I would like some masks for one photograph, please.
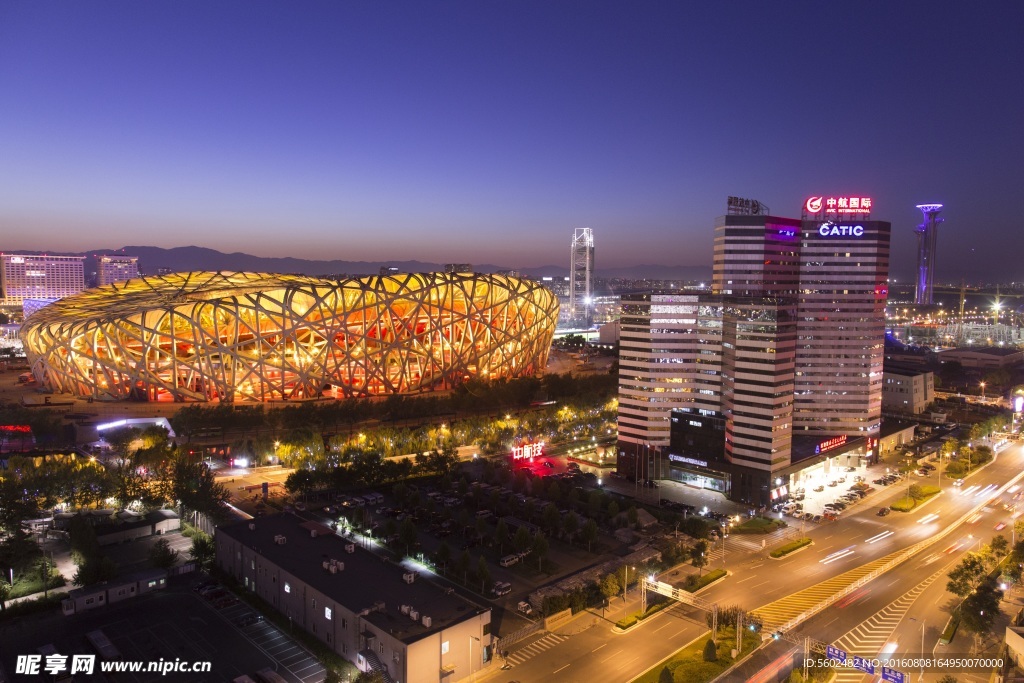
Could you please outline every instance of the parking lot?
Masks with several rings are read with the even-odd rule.
[[[52,643],[60,655],[94,654],[85,638],[85,633],[100,628],[121,654],[124,661],[156,662],[160,661],[211,662],[210,671],[205,673],[190,673],[120,672],[112,680],[134,683],[185,681],[192,683],[220,683],[268,667],[281,669],[269,654],[215,609],[192,592],[187,579],[178,579],[167,589],[67,617],[55,611],[25,617],[0,628],[0,658],[6,670],[13,672],[17,654],[32,654],[42,645]],[[293,682],[318,683],[323,679],[322,669],[319,676],[285,676]],[[99,674],[82,680],[104,680]]]
[[[220,615],[227,620],[254,645],[279,663],[278,674],[285,675],[283,668],[297,680],[303,683],[321,683],[325,676],[325,670],[313,655],[270,622],[259,619],[260,615],[243,602],[220,609]]]

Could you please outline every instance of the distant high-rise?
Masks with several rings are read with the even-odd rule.
[[[75,294],[83,290],[85,285],[83,256],[60,256],[13,254],[0,254],[0,306],[10,311],[20,312],[24,299],[55,299]]]
[[[591,305],[593,298],[594,270],[594,242],[592,230],[588,228],[577,228],[574,232],[571,249],[569,305],[568,317],[572,324],[578,324],[589,326],[591,321]]]
[[[473,273],[473,268],[472,264],[466,263],[449,263],[444,265],[444,272],[449,274],[466,273]]]
[[[111,255],[98,257],[98,270],[97,285],[103,286],[139,277],[138,262],[138,257],[130,256]]]
[[[937,217],[943,208],[943,204],[922,204],[915,207],[922,211],[924,222],[916,228],[918,239],[918,252],[915,303],[921,305],[933,305],[934,270],[937,253],[937,234],[938,224],[942,223],[943,219]]]

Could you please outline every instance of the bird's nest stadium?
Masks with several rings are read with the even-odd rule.
[[[338,280],[260,273],[193,272],[135,279],[65,297],[28,317],[20,333],[36,380],[50,390],[98,400],[233,402],[305,399],[328,396],[339,398],[409,393],[448,388],[472,378],[492,379],[530,376],[544,369],[558,316],[558,298],[538,283],[502,275],[435,273],[364,277]]]

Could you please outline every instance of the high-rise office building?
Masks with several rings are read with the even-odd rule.
[[[720,301],[709,295],[673,293],[639,293],[622,295],[622,306],[619,362],[618,427],[620,451],[633,457],[640,448],[668,446],[670,436],[670,414],[673,409],[690,407],[697,411],[719,411],[721,398],[722,310]]]
[[[110,285],[116,282],[122,282],[139,277],[138,262],[138,257],[117,255],[104,255],[97,259],[98,272],[97,281],[98,286]]]
[[[801,234],[794,423],[795,433],[804,432],[826,435],[877,435],[880,429],[885,320],[885,306],[887,301],[891,223],[871,220],[866,210],[858,214],[805,214]]]
[[[666,418],[670,424],[667,460],[671,477],[724,492],[736,499],[763,504],[786,494],[787,486],[844,459],[844,467],[870,455],[870,446],[880,426],[884,324],[890,224],[868,220],[867,212],[813,211],[809,200],[802,221],[756,214],[723,216],[716,224],[712,295],[688,295],[688,309],[672,298],[673,326],[654,313],[660,294],[623,296],[619,405],[620,468],[644,478],[666,472],[645,454],[651,446],[663,457]],[[821,201],[826,208],[849,204],[852,199]],[[721,447],[708,447],[721,438]]]
[[[591,307],[594,291],[594,240],[592,230],[588,228],[577,228],[574,232],[571,248],[570,271],[570,286],[568,306],[568,319],[572,325],[589,327],[591,320]]]
[[[21,313],[22,302],[26,299],[56,299],[78,293],[84,289],[84,257],[16,254],[0,254],[0,307],[9,311]]]

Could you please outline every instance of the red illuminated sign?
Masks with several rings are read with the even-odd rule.
[[[31,427],[27,425],[0,425],[0,432],[17,433],[31,433]]]
[[[512,457],[514,460],[531,459],[542,455],[543,443],[535,443],[531,444],[526,444],[519,446],[514,446],[512,449]]]
[[[813,215],[822,213],[843,214],[869,214],[872,207],[872,197],[831,197],[815,196],[807,199],[804,208],[807,213]]]
[[[847,435],[842,435],[840,436],[836,436],[821,442],[815,447],[815,453],[818,454],[829,451],[844,445],[847,441]]]

